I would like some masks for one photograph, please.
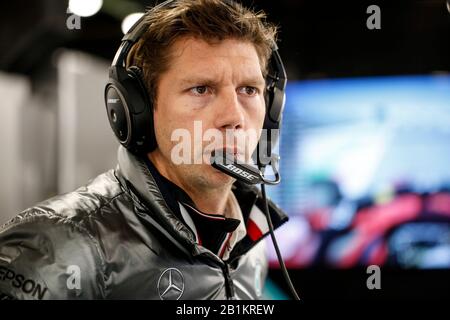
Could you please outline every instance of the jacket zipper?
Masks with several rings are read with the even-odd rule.
[[[226,261],[224,264],[223,271],[225,279],[225,286],[227,298],[229,300],[235,300],[235,294],[233,281],[230,275],[228,262],[227,264]]]

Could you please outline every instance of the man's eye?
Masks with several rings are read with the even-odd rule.
[[[208,87],[206,86],[198,86],[191,88],[190,91],[195,94],[198,95],[203,95],[207,93],[208,91]]]
[[[258,94],[259,90],[257,88],[249,86],[245,86],[240,88],[239,87],[239,92],[249,96],[254,96]]]

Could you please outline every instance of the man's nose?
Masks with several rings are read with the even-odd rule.
[[[216,107],[217,112],[215,119],[215,127],[219,129],[243,129],[245,121],[244,110],[242,105],[239,101],[237,93],[233,88],[228,90],[224,90],[219,97]]]

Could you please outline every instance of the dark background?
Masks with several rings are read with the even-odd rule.
[[[445,0],[387,1],[339,1],[273,0],[244,0],[243,3],[265,11],[271,20],[280,26],[280,51],[288,70],[289,79],[410,74],[420,74],[450,70],[450,15],[447,9]],[[156,1],[127,1],[128,6],[120,5],[125,1],[105,0],[106,7],[96,15],[82,19],[82,28],[78,30],[67,30],[65,22],[68,15],[66,11],[67,1],[55,0],[27,1],[20,0],[2,2],[0,41],[1,46],[0,59],[0,68],[4,70],[32,74],[47,64],[53,51],[59,47],[79,49],[111,60],[122,36],[119,16],[134,8],[142,10]],[[365,22],[369,16],[365,11],[370,4],[377,4],[381,10],[381,30],[368,30]]]

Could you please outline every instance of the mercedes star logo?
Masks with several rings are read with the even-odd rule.
[[[178,269],[174,268],[169,268],[164,270],[161,275],[158,281],[158,289],[159,295],[161,300],[179,300],[184,292],[184,279],[182,273]]]

